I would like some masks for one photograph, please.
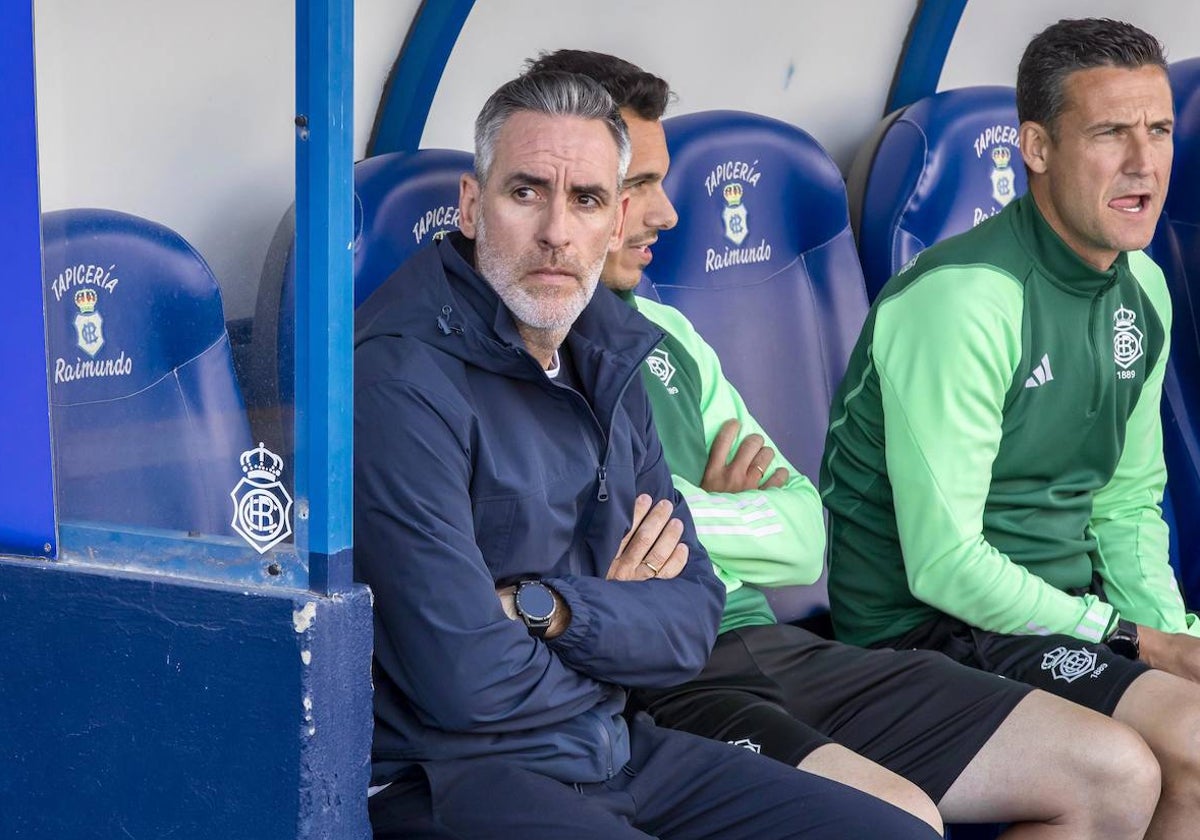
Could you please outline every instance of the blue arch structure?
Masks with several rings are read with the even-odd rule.
[[[418,149],[432,102],[449,57],[474,4],[474,0],[424,0],[418,11],[386,84],[366,153],[367,157],[398,151],[412,152]]]
[[[474,5],[474,0],[424,1],[400,50],[379,105],[372,135],[367,146],[366,157],[399,151],[411,152],[418,149],[436,91],[453,48]],[[936,92],[950,46],[968,0],[922,0],[915,11],[887,100],[885,114]]]
[[[919,4],[908,32],[885,108],[885,115],[936,92],[949,49],[968,0],[923,0]]]

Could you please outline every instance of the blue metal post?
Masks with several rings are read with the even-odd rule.
[[[0,487],[0,553],[45,556],[55,554],[55,538],[41,254],[35,112],[32,0],[1,0],[0,5],[0,77],[3,87],[3,106],[0,111],[0,183],[4,184],[4,197],[0,204],[0,252],[5,255],[4,327],[0,331],[0,354],[5,366],[4,408],[0,415],[0,461],[5,479]]]
[[[353,0],[296,0],[297,115],[296,120],[296,458],[295,469],[297,546],[309,556],[309,589],[325,594],[348,589],[351,583],[352,501],[352,226],[353,154],[352,150]]]
[[[425,0],[419,9],[388,79],[377,113],[373,133],[367,148],[367,157],[398,151],[413,151],[418,149],[432,102],[449,57],[474,4],[474,0]]]
[[[886,114],[937,92],[937,88],[947,55],[968,0],[922,0],[915,13],[902,52],[884,113]]]

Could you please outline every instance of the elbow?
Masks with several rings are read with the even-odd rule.
[[[630,688],[667,688],[683,684],[692,680],[698,676],[707,664],[716,635],[714,630],[707,645],[697,644],[691,639],[688,643],[675,646],[673,656],[659,667],[651,678],[644,679],[644,684],[638,685],[642,680],[635,678],[629,682]]]
[[[426,686],[429,690],[420,693],[419,714],[424,724],[447,732],[466,733],[491,730],[498,726],[510,725],[514,715],[520,714],[523,706],[531,701],[535,687],[525,683],[519,686],[490,681],[470,686],[444,678]]]
[[[945,587],[945,581],[940,579],[937,574],[931,574],[926,566],[922,566],[915,569],[906,563],[905,574],[910,592],[919,601],[935,608],[941,608],[942,595]]]
[[[685,638],[681,638],[675,646],[676,655],[672,659],[675,668],[668,668],[671,685],[682,683],[694,678],[706,667],[715,643],[724,607],[725,591],[723,585],[713,592],[706,609],[700,612],[697,618],[689,623]]]
[[[425,724],[447,732],[467,733],[485,724],[495,716],[495,710],[488,707],[492,704],[480,702],[486,695],[485,691],[460,694],[452,694],[444,693],[425,708],[424,720]]]

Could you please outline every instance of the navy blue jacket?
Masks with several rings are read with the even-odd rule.
[[[550,379],[526,350],[508,311],[463,256],[472,243],[457,233],[417,253],[364,303],[355,317],[355,572],[376,594],[374,782],[385,782],[408,763],[489,756],[506,758],[565,782],[593,782],[611,777],[629,758],[628,732],[621,714],[628,687],[666,687],[695,677],[708,659],[725,596],[671,480],[638,373],[642,360],[663,335],[609,291],[599,288],[566,339],[584,396]],[[613,582],[603,578],[630,523],[638,493],[674,500],[691,556],[684,572],[673,581]],[[502,613],[495,586],[521,578],[542,578],[561,595],[573,614],[568,630],[548,644]]]

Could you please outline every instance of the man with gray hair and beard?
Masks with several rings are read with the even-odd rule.
[[[593,295],[606,254],[620,244],[625,206],[620,187],[629,158],[628,129],[601,87],[573,73],[530,74],[504,85],[488,100],[476,123],[476,173],[462,176],[461,231],[416,254],[360,308],[355,324],[355,568],[376,594],[375,725],[370,811],[375,837],[770,838],[934,837],[929,826],[877,799],[735,747],[655,727],[646,715],[625,720],[625,686],[665,686],[685,681],[701,670],[713,642],[724,596],[685,507],[673,488],[638,373],[642,359],[663,335],[612,294]]]

